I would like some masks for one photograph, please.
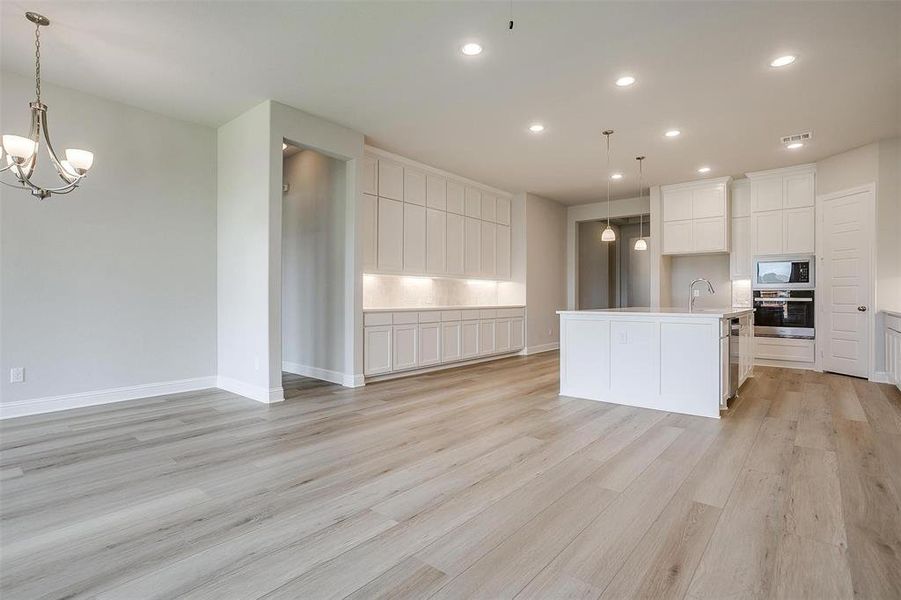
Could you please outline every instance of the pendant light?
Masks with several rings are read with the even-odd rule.
[[[640,235],[633,246],[636,251],[646,251],[648,247],[647,243],[643,236],[643,215],[640,214]],[[645,156],[640,156],[635,158],[639,163],[639,201],[642,197],[642,167]]]
[[[615,132],[612,130],[604,130],[603,134],[606,138],[606,156],[607,168],[605,173],[605,177],[607,180],[607,225],[601,235],[601,241],[606,242],[612,242],[616,240],[616,234],[610,224],[610,178],[609,174],[610,166],[610,136]]]
[[[65,151],[66,159],[59,159],[51,144],[47,120],[47,105],[42,103],[41,95],[40,28],[48,26],[50,22],[45,16],[32,12],[27,12],[25,16],[31,22],[35,24],[35,101],[30,103],[31,119],[30,134],[26,137],[6,134],[2,136],[2,147],[0,155],[6,154],[6,166],[0,169],[0,173],[8,171],[16,183],[1,182],[11,187],[28,190],[34,196],[43,200],[53,194],[63,194],[71,192],[82,182],[93,163],[94,157],[92,152],[86,150],[70,148]],[[42,138],[46,147],[50,161],[64,185],[53,188],[45,188],[32,182],[31,177],[35,170],[39,146]]]

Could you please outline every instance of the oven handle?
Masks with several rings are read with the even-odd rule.
[[[814,300],[811,298],[754,298],[754,302],[758,303],[771,302],[811,302]]]

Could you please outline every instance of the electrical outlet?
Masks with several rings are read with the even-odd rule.
[[[24,367],[16,367],[10,369],[10,383],[19,383],[24,382],[24,378],[25,374],[24,371]]]

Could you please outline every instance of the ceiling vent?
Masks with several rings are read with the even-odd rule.
[[[800,133],[787,136],[783,136],[781,139],[781,144],[787,144],[799,142],[804,142],[808,141],[812,139],[812,132],[808,131]]]

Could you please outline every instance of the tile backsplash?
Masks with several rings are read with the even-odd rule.
[[[491,280],[476,280],[386,275],[363,274],[363,309],[392,308],[407,308],[437,306],[464,306],[495,305],[499,303],[498,282]]]

